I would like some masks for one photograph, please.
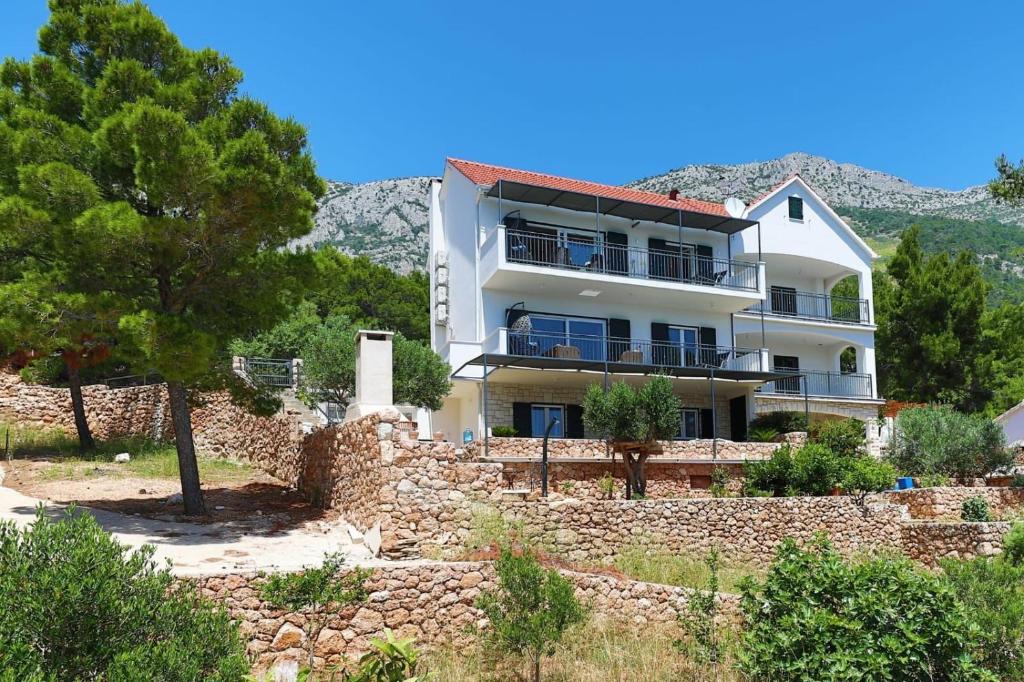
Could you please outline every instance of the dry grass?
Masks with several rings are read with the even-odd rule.
[[[699,589],[706,589],[709,577],[709,569],[703,557],[675,554],[665,550],[651,550],[641,546],[635,546],[625,550],[615,557],[614,567],[623,574],[631,579],[654,583]],[[722,561],[718,569],[719,591],[738,593],[740,582],[747,576],[761,577],[762,571],[752,565]]]
[[[37,471],[36,476],[43,481],[78,480],[92,478],[136,478],[177,480],[180,474],[174,445],[137,437],[97,441],[96,451],[81,453],[78,449],[78,441],[59,429],[49,429],[0,423],[0,452],[9,441],[8,457],[15,460],[32,460],[49,464]],[[222,459],[199,457],[200,476],[205,483],[220,484],[244,481],[252,477],[253,471],[248,465]],[[129,462],[120,464],[114,463],[114,455],[127,451],[132,456]]]
[[[674,644],[679,635],[675,628],[665,625],[638,625],[614,621],[604,618],[594,618],[589,622],[569,631],[554,656],[544,659],[541,678],[547,682],[600,682],[623,681],[648,682],[689,680],[700,681],[732,682],[741,679],[731,668],[731,662],[715,665],[698,663],[681,652]],[[436,682],[463,682],[485,680],[529,680],[529,666],[526,662],[513,660],[503,661],[479,646],[465,648],[448,647],[426,654],[424,668],[436,674]]]

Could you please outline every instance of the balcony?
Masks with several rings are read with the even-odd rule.
[[[870,325],[870,308],[868,300],[862,299],[799,291],[794,289],[772,286],[767,299],[751,305],[746,311],[787,318],[864,325]]]
[[[805,394],[805,383],[807,397],[829,397],[873,399],[872,380],[871,374],[855,373],[844,373],[829,371],[800,369],[793,372],[794,376],[770,381],[757,388],[757,392],[764,395],[801,396]]]
[[[765,297],[763,269],[758,263],[717,258],[696,253],[694,249],[660,250],[611,243],[604,233],[557,232],[557,225],[539,229],[513,229],[499,224],[485,239],[480,252],[481,281],[484,288],[514,291],[520,295],[567,296],[600,296],[600,302],[665,306],[699,305],[705,309],[727,313],[738,312]]]
[[[755,372],[765,372],[768,363],[767,350],[717,346],[695,343],[689,344],[581,334],[528,331],[500,328],[488,336],[483,342],[482,349],[486,355],[501,356],[503,363],[539,368],[568,368],[600,370],[607,367],[610,372],[633,373],[664,373],[679,376],[703,376],[711,373],[726,378],[732,375]],[[524,362],[510,363],[508,359],[520,359]]]

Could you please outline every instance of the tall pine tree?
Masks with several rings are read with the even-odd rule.
[[[45,232],[60,231],[51,250],[39,249],[40,268],[55,267],[67,292],[108,297],[118,302],[118,334],[139,350],[139,368],[159,371],[167,380],[186,514],[205,512],[193,442],[188,390],[213,375],[231,338],[250,335],[283,319],[311,272],[309,257],[282,249],[288,241],[311,230],[316,198],[325,191],[308,149],[306,130],[295,121],[277,117],[264,105],[237,92],[242,76],[227,58],[210,49],[188,50],[145,5],[114,0],[50,0],[51,17],[39,34],[40,53],[25,63],[7,59],[0,70],[0,201],[2,205],[0,248],[13,247],[39,223]],[[76,206],[66,221],[53,218],[67,198],[59,177],[91,199]],[[24,180],[42,173],[53,193],[32,194]]]

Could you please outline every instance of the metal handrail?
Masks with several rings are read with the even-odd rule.
[[[776,367],[777,372],[792,372],[794,376],[767,382],[755,390],[763,394],[788,395],[804,395],[806,385],[806,395],[820,397],[846,397],[873,398],[872,375],[865,373],[849,373],[821,370],[797,369],[790,370]]]
[[[870,324],[869,300],[852,297],[836,296],[811,292],[777,290],[770,287],[766,301],[760,301],[748,307],[747,311],[762,312],[768,315],[859,324]]]
[[[489,334],[482,343],[485,352],[523,357],[547,357],[559,359],[671,367],[715,368],[746,371],[763,371],[761,349],[699,344],[686,344],[602,335],[591,335],[538,331],[522,332],[503,327]]]
[[[269,386],[290,388],[295,385],[293,371],[294,362],[289,359],[246,357],[242,359],[244,373],[255,382]]]
[[[693,251],[662,250],[589,241],[582,237],[569,236],[560,238],[517,229],[505,228],[506,256],[509,262],[641,279],[676,282],[747,291],[759,291],[758,265],[754,263],[698,255]]]

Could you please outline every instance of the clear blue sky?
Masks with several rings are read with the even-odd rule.
[[[246,74],[245,91],[307,125],[322,175],[351,181],[439,173],[447,155],[618,183],[692,163],[732,163],[773,158],[791,151],[805,151],[901,175],[918,184],[958,188],[988,180],[998,153],[1024,157],[1024,7],[1017,3],[898,0],[885,2],[557,2],[408,2],[304,0],[150,0],[150,5],[190,47],[211,46],[231,56]],[[0,53],[24,58],[34,51],[36,31],[46,18],[45,0],[8,0],[0,22]]]

